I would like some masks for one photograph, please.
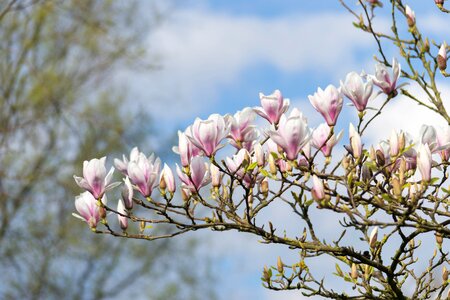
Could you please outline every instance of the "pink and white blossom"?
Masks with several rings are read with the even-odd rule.
[[[316,200],[321,200],[325,198],[325,194],[324,187],[322,180],[320,179],[315,175],[312,176],[313,182],[313,186],[311,190],[312,197]]]
[[[262,107],[254,107],[253,109],[257,114],[266,119],[272,124],[277,124],[284,113],[288,110],[289,106],[289,100],[283,98],[282,94],[279,90],[275,90],[271,95],[265,95],[261,93],[259,95]]]
[[[211,180],[210,175],[208,171],[208,168],[205,163],[202,157],[197,156],[197,157],[192,158],[189,168],[189,174],[184,173],[179,167],[178,164],[176,169],[178,176],[183,183],[185,188],[189,189],[190,193],[196,193],[204,186],[208,184]]]
[[[133,207],[133,202],[134,190],[132,185],[130,181],[128,176],[124,179],[124,183],[125,183],[122,189],[122,193],[121,193],[124,204],[127,209],[132,209]]]
[[[158,180],[160,169],[161,162],[159,158],[152,154],[147,158],[144,153],[140,152],[136,160],[130,161],[128,165],[127,171],[130,181],[136,186],[138,191],[145,197],[149,197],[152,193],[153,189],[159,184]]]
[[[90,192],[86,191],[75,197],[75,207],[78,213],[72,215],[82,220],[86,221],[91,228],[96,228],[97,224],[101,219],[99,209],[97,202],[98,201]],[[102,200],[101,200],[104,205],[107,201],[105,196],[103,196]]]
[[[422,180],[426,182],[430,181],[431,177],[432,159],[431,152],[429,147],[428,144],[420,144],[417,151],[417,167],[422,176]]]
[[[307,120],[300,111],[296,108],[294,108],[288,117],[282,115],[279,122],[277,130],[272,130],[268,131],[268,134],[273,141],[286,152],[286,157],[290,160],[296,160],[299,153],[303,146],[307,143],[310,138],[310,131],[307,125]]]
[[[186,136],[185,132],[178,131],[178,146],[173,147],[172,149],[175,153],[180,155],[181,165],[184,167],[190,166],[189,165],[192,157],[202,155],[202,151],[193,144]]]
[[[344,95],[351,100],[354,105],[359,112],[363,111],[366,109],[368,102],[372,95],[373,89],[373,83],[370,78],[365,84],[361,76],[355,72],[350,72],[352,73],[347,74],[344,84],[341,80],[341,90]]]
[[[333,148],[339,141],[342,137],[343,133],[342,130],[337,136],[333,134],[329,137],[331,129],[326,123],[322,123],[313,131],[311,141],[310,139],[311,146],[317,149],[320,149],[325,156],[329,157]]]
[[[230,127],[230,132],[229,136],[231,144],[238,149],[244,148],[251,151],[256,140],[259,136],[259,133],[255,125],[252,124],[256,117],[256,115],[253,109],[247,107],[242,110],[234,114],[234,116],[228,115],[226,116],[226,120]]]
[[[439,128],[436,132],[436,138],[439,149],[441,149],[439,153],[441,157],[442,160],[446,162],[450,159],[450,126],[446,126],[442,128]]]
[[[207,156],[209,157],[213,156],[216,152],[216,151],[225,146],[219,143],[228,135],[229,131],[228,125],[225,121],[223,116],[216,114],[211,114],[207,120],[202,120],[198,118],[194,121],[194,124],[188,127],[185,132],[187,138]]]
[[[107,174],[105,165],[106,157],[103,157],[99,159],[95,158],[89,161],[83,161],[83,177],[73,176],[78,186],[88,191],[97,199],[102,197],[105,191],[114,188],[121,183],[110,183],[114,171],[114,167],[112,167]]]
[[[395,58],[393,58],[392,67],[392,77],[389,73],[386,66],[382,63],[376,64],[376,70],[375,75],[369,75],[375,85],[377,85],[384,93],[388,95],[392,93],[396,90],[397,86],[397,81],[401,74],[401,67]]]
[[[174,193],[176,189],[175,180],[173,173],[170,167],[166,164],[164,164],[163,170],[161,171],[160,178],[160,182],[162,178],[163,179],[167,187],[167,190],[172,194]]]
[[[446,70],[447,66],[447,43],[445,42],[443,42],[440,47],[437,57],[438,66],[440,70]]]
[[[127,170],[129,162],[137,160],[137,159],[139,155],[139,149],[136,147],[135,147],[131,150],[130,155],[130,159],[128,159],[124,154],[122,160],[116,159],[114,159],[114,164],[117,169],[122,173],[125,175],[127,175]]]
[[[409,27],[413,27],[415,25],[416,21],[415,13],[407,4],[405,7],[405,13],[407,18],[407,22]]]
[[[122,200],[120,198],[118,201],[117,212],[120,214],[117,214],[118,218],[119,224],[122,230],[126,230],[128,227],[128,218],[126,217],[128,214],[128,213],[125,208],[125,206]]]
[[[310,101],[313,106],[324,118],[329,126],[334,126],[336,123],[338,117],[343,105],[343,99],[341,91],[333,85],[329,85],[323,91],[320,87],[314,95],[309,95],[308,97]]]

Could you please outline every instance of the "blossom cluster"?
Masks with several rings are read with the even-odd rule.
[[[115,168],[123,175],[123,182],[111,183],[114,167],[107,173],[105,165],[106,157],[83,162],[83,177],[74,176],[76,183],[86,191],[76,197],[75,206],[81,219],[85,220],[93,230],[101,221],[106,222],[106,191],[122,184],[122,192],[116,210],[109,209],[117,214],[120,227],[126,231],[135,200],[139,196],[152,202],[156,190],[169,202],[178,189],[184,202],[194,198],[210,185],[212,194],[225,191],[227,186],[237,183],[249,191],[255,188],[267,196],[269,179],[277,180],[278,176],[289,176],[295,170],[312,174],[312,179],[304,188],[310,192],[312,198],[318,201],[328,198],[326,175],[318,171],[315,159],[318,153],[322,152],[326,165],[330,162],[334,148],[343,137],[343,131],[335,134],[335,127],[342,109],[345,97],[349,99],[361,118],[358,126],[349,125],[349,142],[344,146],[347,152],[341,162],[344,167],[350,163],[359,164],[363,180],[369,181],[374,178],[377,168],[392,173],[391,180],[400,172],[411,180],[416,170],[421,174],[421,181],[424,185],[431,180],[431,171],[434,163],[432,155],[438,153],[443,161],[449,161],[450,128],[438,130],[430,126],[423,126],[420,136],[416,140],[404,132],[393,132],[387,140],[365,149],[361,140],[361,126],[370,100],[382,94],[389,100],[397,95],[398,81],[401,71],[400,65],[394,58],[391,71],[383,64],[377,65],[375,75],[349,73],[339,87],[330,85],[309,96],[310,103],[322,116],[325,122],[313,129],[309,127],[306,116],[296,106],[289,111],[290,103],[278,89],[269,95],[259,94],[261,107],[246,108],[232,115],[213,114],[205,120],[197,118],[193,124],[178,133],[178,145],[172,149],[181,158],[174,171],[153,154],[147,156],[137,148],[132,149],[130,155],[114,161]],[[235,150],[234,154],[226,156],[223,160],[217,159],[219,150],[230,144]],[[266,123],[267,128],[261,129],[257,124]],[[264,121],[258,121],[257,116],[263,117]]]

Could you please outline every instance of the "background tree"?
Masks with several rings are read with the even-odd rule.
[[[209,291],[206,278],[197,280],[190,270],[195,261],[192,257],[186,258],[187,253],[194,253],[195,242],[169,243],[165,241],[151,245],[135,243],[124,246],[122,241],[98,237],[83,237],[80,233],[83,224],[76,219],[66,217],[73,209],[73,197],[76,192],[70,174],[78,173],[80,164],[85,157],[126,150],[135,138],[151,133],[151,126],[147,116],[128,108],[127,90],[112,76],[119,72],[143,67],[148,70],[155,63],[144,60],[144,35],[158,22],[159,12],[156,5],[148,12],[153,17],[144,24],[138,16],[140,3],[133,1],[108,1],[11,0],[0,3],[0,134],[0,295],[1,299],[110,299],[133,295],[133,287],[138,285],[147,287],[140,294],[148,292],[152,299],[200,298],[199,285],[203,295]],[[179,260],[166,260],[170,251],[179,251]],[[168,267],[174,272],[165,272]]]

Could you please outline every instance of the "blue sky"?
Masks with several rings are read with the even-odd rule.
[[[152,114],[159,130],[168,135],[184,129],[197,117],[206,118],[213,113],[233,113],[247,106],[259,106],[258,92],[268,94],[277,89],[307,116],[311,127],[315,127],[323,121],[306,99],[320,87],[325,88],[329,83],[338,86],[348,72],[364,70],[369,73],[374,71],[375,44],[369,35],[357,31],[352,24],[353,19],[340,5],[337,0],[318,1],[306,0],[221,1],[205,0],[172,2],[166,21],[148,35],[149,56],[157,58],[163,69],[134,78],[131,83],[133,98]],[[260,245],[254,237],[237,233],[215,233],[205,232],[199,234],[207,247],[199,251],[216,257],[217,264],[215,268],[221,299],[303,299],[299,293],[275,293],[262,288],[260,280],[261,271],[264,265],[275,264],[277,256],[281,255],[294,262],[297,254],[278,246]],[[365,143],[373,143],[383,137],[387,138],[393,128],[410,130],[414,135],[422,123],[433,124],[440,123],[430,113],[423,113],[414,106],[408,105],[408,114],[404,114],[405,99],[398,99],[368,133]],[[446,38],[442,31],[448,23],[435,8],[432,0],[406,1],[416,12],[419,26],[423,25],[436,39]],[[345,106],[338,127],[347,130],[349,121],[355,122],[356,114],[353,108]],[[271,217],[282,220],[291,215],[288,209],[280,207]],[[330,262],[323,259],[316,266],[332,273]],[[447,84],[441,83],[444,96],[450,95],[450,89]],[[333,224],[321,224],[325,231],[332,234]],[[385,18],[376,24],[382,28],[389,26]],[[297,223],[290,221],[285,227],[295,230]],[[346,1],[353,6],[356,0]],[[389,53],[398,57],[393,49]],[[411,123],[411,118],[421,121]],[[372,105],[380,104],[380,99]]]

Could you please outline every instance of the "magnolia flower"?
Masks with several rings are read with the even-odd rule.
[[[428,144],[420,144],[417,151],[417,167],[421,174],[422,178],[422,180],[426,182],[430,181],[431,177],[431,173],[432,161],[431,152],[429,147]]]
[[[175,192],[176,188],[175,183],[175,179],[172,171],[167,164],[164,164],[163,170],[161,172],[160,177],[160,181],[163,179],[168,191],[172,194]]]
[[[101,219],[99,209],[96,198],[89,192],[86,191],[75,197],[75,206],[77,211],[79,215],[75,213],[72,215],[82,220],[87,222],[91,228],[96,228],[97,224]],[[104,205],[107,201],[105,196],[103,196],[102,200],[101,200]]]
[[[390,156],[394,157],[398,155],[400,151],[404,148],[405,144],[405,137],[403,132],[400,132],[398,135],[397,132],[394,130],[393,129],[389,140],[389,152]]]
[[[280,119],[282,114],[283,114],[288,110],[289,106],[289,100],[284,100],[282,95],[279,90],[275,90],[271,95],[265,95],[261,93],[259,95],[262,107],[254,107],[253,109],[257,114],[266,119],[273,124],[277,124]]]
[[[255,111],[248,107],[238,112],[233,116],[229,115],[225,117],[227,122],[230,124],[230,135],[229,133],[230,142],[233,146],[239,149],[244,148],[250,151],[252,148],[255,141],[258,137],[259,133],[255,125],[250,124],[255,120],[256,116]]]
[[[202,157],[197,156],[197,157],[192,158],[189,168],[190,174],[183,173],[178,164],[176,169],[179,179],[185,184],[185,188],[189,189],[190,193],[196,193],[202,187],[206,185],[210,182],[210,178],[209,174],[208,169],[205,164]]]
[[[420,130],[419,137],[419,144],[428,144],[430,151],[434,153],[438,150],[437,137],[436,131],[434,127],[429,125],[422,125]]]
[[[307,143],[310,137],[310,132],[307,126],[307,120],[297,108],[294,108],[287,119],[284,114],[280,119],[277,130],[272,130],[268,131],[270,138],[279,146],[285,151],[286,157],[290,160],[295,160],[303,146]]]
[[[186,167],[190,164],[191,158],[197,156],[201,154],[201,150],[194,145],[186,136],[185,132],[178,131],[178,136],[179,140],[178,147],[173,147],[172,150],[176,153],[180,155],[181,163],[182,167]]]
[[[329,126],[334,126],[336,123],[338,117],[343,105],[343,100],[342,96],[341,91],[332,85],[328,85],[324,91],[320,87],[314,95],[309,95],[308,97],[310,101],[313,106],[318,112],[322,114],[326,121]]]
[[[131,183],[128,176],[124,179],[124,181],[125,185],[123,186],[121,195],[124,202],[126,208],[128,209],[132,209],[133,207],[133,199],[134,191]]]
[[[137,147],[135,147],[131,150],[130,154],[130,158],[128,161],[128,159],[124,154],[123,156],[123,160],[115,159],[114,160],[114,164],[117,169],[122,173],[125,175],[127,175],[127,170],[129,162],[137,160],[137,159],[139,155],[139,151]]]
[[[118,201],[117,212],[120,214],[117,214],[119,223],[122,230],[126,230],[128,227],[128,218],[126,217],[128,214],[128,213],[125,208],[123,201],[120,198]]]
[[[131,182],[135,185],[141,194],[145,197],[150,196],[153,190],[158,184],[158,177],[160,170],[160,166],[161,162],[159,158],[156,158],[154,154],[150,154],[152,155],[147,158],[141,151],[136,160],[130,161],[128,165],[127,171]]]
[[[443,71],[446,70],[447,66],[447,44],[445,41],[441,46],[438,53],[437,58],[438,65],[439,69]]]
[[[103,157],[99,159],[93,159],[89,161],[83,161],[83,177],[73,176],[78,186],[90,192],[97,199],[102,197],[105,191],[114,188],[121,183],[110,183],[114,171],[114,167],[111,167],[110,171],[106,173],[105,163],[106,157]]]
[[[208,120],[202,120],[198,118],[195,120],[193,125],[189,126],[186,130],[186,135],[189,140],[197,147],[202,150],[205,155],[209,157],[213,156],[217,150],[223,147],[220,143],[228,134],[228,127],[223,117],[217,114],[214,114],[209,116]]]
[[[350,72],[352,73],[347,74],[344,84],[341,80],[341,89],[343,94],[350,99],[358,111],[364,111],[370,98],[371,98],[373,89],[373,83],[370,79],[365,83],[360,75],[355,72]]]
[[[362,144],[360,134],[357,132],[352,123],[350,123],[349,128],[349,133],[350,143],[352,155],[356,158],[357,158],[361,157],[362,153]]]
[[[325,123],[322,123],[313,131],[311,141],[311,146],[322,151],[325,156],[328,157],[331,155],[332,148],[337,144],[342,137],[343,132],[341,131],[337,136],[334,134],[329,138],[331,130],[329,126]]]
[[[374,84],[381,88],[384,93],[388,95],[395,91],[398,78],[400,77],[401,71],[401,66],[394,57],[392,64],[393,73],[391,78],[386,67],[383,63],[376,64],[376,69],[375,76],[369,75],[372,80]]]
[[[321,200],[325,198],[325,194],[324,187],[322,180],[320,179],[315,175],[312,176],[313,182],[313,186],[311,190],[312,197],[316,200]]]
[[[445,126],[447,127],[441,128],[439,129],[436,136],[438,145],[441,150],[440,151],[440,155],[442,160],[444,161],[448,161],[450,157],[450,126]]]
[[[416,21],[415,17],[415,13],[407,4],[405,7],[405,13],[407,18],[407,22],[409,27],[413,27],[414,26]]]

